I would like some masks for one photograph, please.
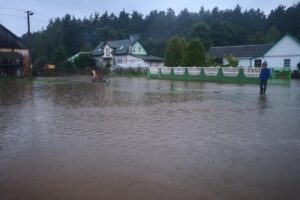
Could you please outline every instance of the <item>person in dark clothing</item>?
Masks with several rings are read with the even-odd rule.
[[[262,67],[259,78],[260,78],[260,93],[261,95],[265,94],[267,85],[267,82],[270,76],[270,71],[267,67],[267,63],[265,60],[262,65]]]

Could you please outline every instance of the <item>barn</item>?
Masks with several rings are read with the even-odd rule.
[[[26,76],[30,75],[29,58],[29,49],[27,45],[25,44],[23,40],[18,37],[4,26],[0,24],[0,77]]]

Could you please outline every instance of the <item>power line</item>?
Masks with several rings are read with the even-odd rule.
[[[23,12],[21,13],[27,12],[25,10],[12,8],[0,6],[0,10],[8,11],[19,12]],[[49,18],[53,18],[50,16],[46,15],[39,12],[35,12],[35,15],[41,16],[41,17],[49,19]]]
[[[23,16],[16,15],[8,14],[0,13],[0,15],[7,16],[17,17],[26,18]]]
[[[4,9],[16,11],[20,12],[24,12],[24,10],[20,9],[12,8],[0,6],[0,9]]]
[[[0,13],[0,15],[5,16],[13,17],[26,18],[26,16],[14,15],[12,14]],[[39,18],[33,17],[31,17],[32,20],[36,20],[41,21],[48,22],[49,20]]]

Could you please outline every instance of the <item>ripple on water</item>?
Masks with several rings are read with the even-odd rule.
[[[298,113],[296,108],[300,107],[298,99],[299,95],[299,83],[293,83],[291,88],[269,86],[267,95],[263,99],[257,95],[258,85],[244,85],[189,82],[173,82],[182,92],[173,93],[166,91],[162,92],[159,88],[168,88],[172,82],[157,80],[147,80],[143,78],[114,78],[108,83],[92,83],[90,77],[84,76],[75,77],[60,77],[39,79],[33,82],[19,83],[12,81],[9,88],[0,81],[0,192],[6,199],[42,199],[47,196],[57,199],[101,199],[148,199],[221,199],[261,199],[289,199],[288,194],[299,197],[298,182],[300,162],[298,158],[300,150],[300,138],[296,131],[298,127]]]

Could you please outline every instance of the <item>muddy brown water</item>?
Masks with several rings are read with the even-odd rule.
[[[169,92],[171,81],[149,80],[142,78],[114,78],[108,83],[91,83],[91,77],[81,76],[75,77],[41,78],[32,81],[0,80],[0,200],[18,200],[51,199],[60,200],[103,199],[148,200],[157,199],[252,200],[300,199],[300,82],[292,81],[291,86],[269,86],[265,97],[259,96],[258,86],[193,82],[173,82],[178,90]]]

